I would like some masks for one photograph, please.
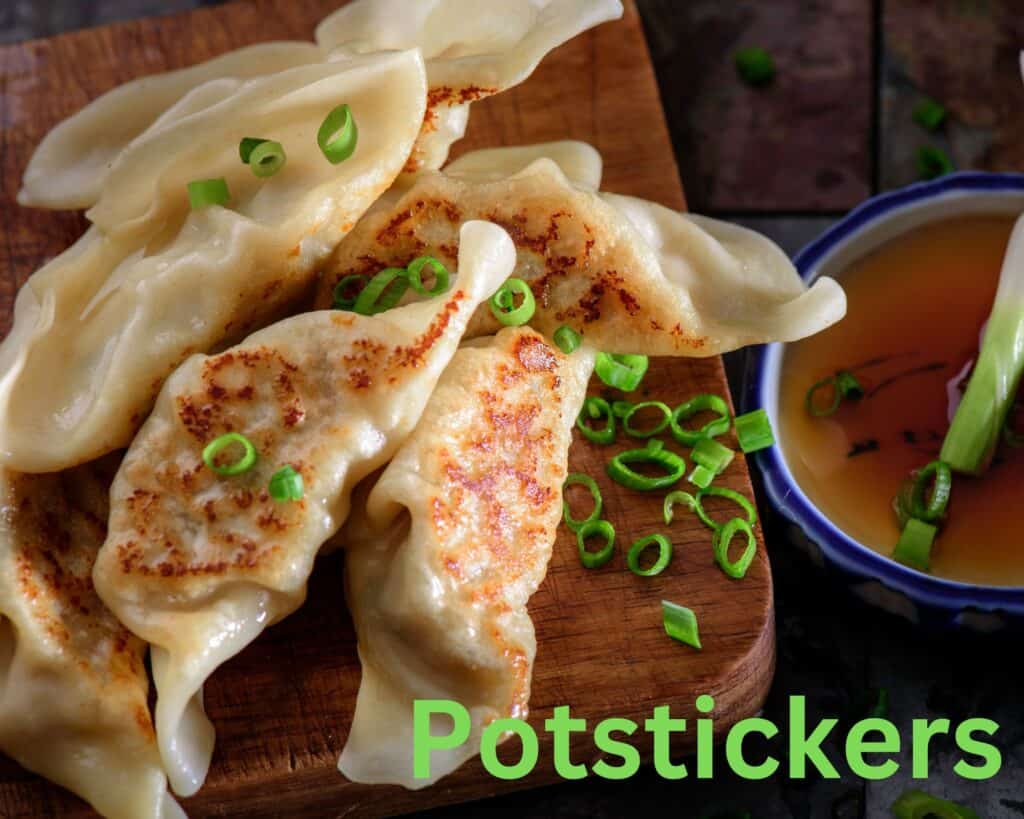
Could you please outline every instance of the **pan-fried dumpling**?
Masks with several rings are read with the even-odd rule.
[[[301,296],[306,296],[318,263],[396,177],[417,135],[425,104],[425,77],[421,57],[412,50],[299,67],[241,84],[227,99],[136,140],[117,160],[90,215],[96,224],[73,246],[31,277],[17,297],[13,330],[0,348],[0,461],[27,472],[57,471],[126,445],[148,411],[164,378],[187,356],[235,339],[280,317]],[[316,133],[326,114],[341,102],[349,103],[361,134],[354,155],[332,166],[317,147]],[[240,138],[253,134],[281,141],[288,153],[287,165],[272,178],[259,179],[237,158]],[[185,187],[191,179],[226,177],[233,198],[229,206],[189,211]]]
[[[97,201],[108,169],[126,146],[187,94],[208,81],[228,78],[243,79],[269,74],[322,59],[322,52],[311,42],[271,42],[246,47],[184,69],[148,76],[123,84],[99,97],[53,128],[38,146],[26,169],[18,201],[24,206],[66,209],[88,208]]]
[[[183,819],[184,814],[168,793],[147,704],[148,679],[144,664],[145,644],[124,628],[98,598],[91,581],[91,569],[106,532],[107,494],[116,462],[90,464],[62,474],[28,475],[0,470],[0,749],[25,766],[78,794],[109,819]]]
[[[338,247],[324,267],[316,304],[329,305],[334,284],[346,275],[404,263],[426,251],[447,263],[458,250],[457,233],[463,219],[486,219],[506,227],[517,248],[516,276],[529,282],[538,305],[530,324],[549,337],[563,323],[583,334],[590,346],[610,352],[658,355],[712,356],[751,343],[794,340],[829,326],[845,314],[845,295],[834,280],[820,278],[808,291],[784,253],[769,240],[747,229],[673,211],[632,198],[597,193],[572,184],[554,162],[545,157],[504,179],[481,179],[479,170],[459,176],[427,171],[389,208],[368,213]],[[466,335],[472,337],[493,333],[501,326],[487,308],[478,311]]]
[[[584,348],[566,357],[530,328],[507,328],[494,337],[462,346],[444,373],[417,427],[370,491],[365,509],[356,509],[340,538],[346,548],[345,593],[357,629],[362,676],[353,723],[338,766],[350,780],[422,788],[449,773],[478,752],[481,732],[494,718],[526,717],[536,643],[526,603],[544,578],[561,514],[561,489],[566,476],[571,429],[584,398],[594,359]],[[454,750],[432,753],[430,780],[413,777],[413,701],[428,698],[458,700],[471,714],[470,738]]]
[[[453,354],[473,311],[510,273],[515,254],[508,236],[496,226],[475,222],[462,228],[458,275],[448,294],[370,317],[338,311],[311,312],[276,323],[217,356],[193,356],[167,380],[152,414],[131,445],[111,489],[110,532],[97,561],[93,578],[103,600],[133,632],[152,644],[158,743],[172,786],[177,793],[191,796],[203,782],[212,750],[213,729],[202,710],[201,687],[208,676],[266,628],[301,605],[316,553],[346,520],[353,485],[387,462],[417,422],[434,385]],[[205,445],[226,432],[243,433],[259,452],[255,466],[240,476],[218,477],[200,458]],[[302,474],[304,497],[296,502],[275,501],[266,491],[272,475],[287,464]]]
[[[444,171],[445,176],[479,183],[499,181],[523,171],[538,159],[546,158],[554,162],[573,185],[586,190],[597,191],[600,187],[603,170],[603,161],[599,152],[590,144],[574,139],[519,146],[505,146],[481,149],[466,153],[446,165]]]
[[[354,0],[327,17],[316,29],[316,41],[326,50],[341,54],[370,52],[385,49],[420,48],[426,61],[429,86],[428,108],[421,135],[406,169],[410,172],[441,167],[451,145],[465,134],[470,103],[524,82],[548,52],[590,28],[623,15],[621,0],[502,0],[499,14],[482,13],[479,0],[418,0],[415,4],[404,0]]]

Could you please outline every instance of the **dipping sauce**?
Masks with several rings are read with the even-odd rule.
[[[780,440],[787,463],[804,492],[820,510],[851,537],[890,557],[901,532],[891,505],[894,496],[910,473],[936,459],[949,424],[947,385],[977,354],[980,332],[990,312],[1004,254],[1014,219],[1004,215],[957,217],[913,229],[857,261],[838,277],[849,298],[846,319],[816,336],[786,346],[780,384]],[[947,518],[932,550],[931,573],[950,579],[992,585],[1024,585],[1024,527],[1020,521],[1024,496],[1024,450],[1000,445],[992,466],[980,479],[955,474]],[[859,402],[845,401],[832,417],[811,417],[804,404],[809,387],[840,370],[852,371],[866,391]]]

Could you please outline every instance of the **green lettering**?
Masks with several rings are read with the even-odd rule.
[[[789,742],[790,764],[790,777],[794,779],[802,779],[806,777],[806,762],[810,761],[824,779],[839,779],[839,774],[822,750],[820,746],[839,721],[834,718],[823,719],[811,733],[807,736],[805,697],[793,695],[790,699],[790,729]]]
[[[523,720],[515,718],[502,718],[491,722],[484,730],[481,737],[480,756],[485,769],[496,778],[504,780],[515,780],[523,778],[531,772],[537,763],[539,748],[536,734],[530,725]],[[522,747],[519,761],[512,765],[507,765],[497,758],[496,748],[505,733],[512,733],[518,735]]]
[[[1002,756],[1000,751],[994,744],[977,740],[972,737],[972,733],[981,732],[990,737],[994,736],[999,727],[995,721],[982,718],[972,718],[966,720],[957,727],[955,737],[957,744],[962,751],[982,758],[983,762],[979,765],[972,765],[963,760],[956,763],[953,770],[964,779],[979,780],[990,779],[998,773],[1002,764]]]
[[[553,717],[545,721],[544,726],[546,731],[553,734],[553,748],[555,768],[558,775],[564,779],[570,780],[586,778],[588,772],[586,765],[573,763],[571,759],[571,733],[586,731],[586,720],[582,718],[572,718],[569,706],[557,706],[553,712]]]
[[[652,718],[645,720],[644,726],[646,731],[653,734],[654,762],[656,772],[664,779],[673,780],[684,779],[687,775],[685,763],[673,764],[670,758],[671,732],[676,731],[686,731],[686,720],[682,718],[671,718],[669,706],[658,706],[654,708]]]
[[[757,765],[748,764],[743,754],[743,741],[748,734],[757,732],[770,739],[778,734],[778,728],[769,720],[755,717],[741,720],[730,729],[726,738],[726,757],[730,767],[736,775],[749,780],[761,780],[769,778],[779,769],[779,762],[769,755],[765,761]]]
[[[466,742],[469,737],[471,722],[468,710],[457,702],[446,700],[416,699],[414,703],[413,726],[414,761],[414,777],[418,779],[430,779],[430,753],[434,750],[448,750],[453,749]],[[448,715],[452,721],[452,728],[446,735],[431,735],[431,725],[437,723],[431,716],[435,715]]]
[[[623,718],[609,718],[599,722],[596,727],[594,737],[598,750],[607,754],[612,754],[622,759],[622,765],[611,765],[603,758],[594,763],[592,770],[597,776],[611,780],[622,780],[632,777],[638,772],[641,762],[639,751],[631,745],[611,737],[612,732],[621,732],[631,736],[637,729],[637,724],[631,720]]]
[[[711,779],[713,775],[714,750],[713,745],[713,719],[697,719],[697,779]],[[709,714],[714,708],[714,698],[706,694],[698,697],[695,704],[698,711],[704,714]]]
[[[924,719],[913,719],[912,724],[912,778],[917,779],[927,779],[929,775],[929,745],[933,736],[941,734],[948,734],[950,729],[950,723],[948,719],[943,718],[932,721]]]
[[[859,721],[851,727],[846,739],[845,751],[848,764],[855,775],[867,780],[881,780],[893,776],[899,769],[899,765],[895,760],[889,759],[878,764],[870,764],[864,760],[864,753],[899,753],[901,742],[898,730],[889,720],[878,718],[868,718]],[[868,740],[865,735],[871,731],[878,731],[882,736],[881,740]]]

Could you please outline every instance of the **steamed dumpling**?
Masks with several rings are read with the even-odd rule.
[[[26,169],[17,201],[24,206],[64,209],[88,208],[97,201],[109,168],[125,147],[191,91],[211,80],[251,78],[322,60],[322,53],[314,44],[302,42],[269,42],[246,47],[184,69],[148,76],[123,84],[104,94],[52,129],[38,146]]]
[[[212,751],[213,729],[202,710],[201,687],[210,674],[268,627],[300,606],[316,553],[347,519],[351,489],[358,481],[387,462],[417,422],[434,385],[453,354],[475,308],[495,291],[511,270],[515,252],[507,235],[496,226],[475,222],[462,228],[458,278],[446,295],[372,316],[336,311],[311,312],[276,323],[217,356],[193,356],[168,379],[152,414],[131,445],[111,489],[110,531],[96,564],[94,579],[102,599],[133,632],[152,644],[158,744],[174,791],[191,796],[204,780]],[[238,476],[221,477],[205,466],[200,455],[208,443],[228,431],[243,433],[260,453],[255,467]],[[270,476],[287,464],[301,473],[305,488],[302,500],[282,503],[268,496]]]
[[[316,41],[326,50],[338,49],[336,53],[363,53],[385,49],[420,48],[426,61],[429,88],[428,107],[421,135],[405,169],[410,172],[441,167],[451,145],[465,134],[471,103],[522,83],[550,51],[590,28],[623,15],[621,0],[502,0],[499,14],[484,13],[478,0],[355,0],[327,17],[316,29]]]
[[[345,275],[404,265],[415,256],[429,252],[447,264],[458,250],[458,228],[464,219],[486,219],[506,227],[517,248],[515,275],[530,283],[538,306],[530,324],[549,337],[563,323],[583,334],[590,345],[608,352],[679,356],[711,356],[753,343],[794,340],[818,331],[837,321],[845,313],[845,296],[836,281],[821,278],[808,290],[781,249],[759,234],[737,226],[677,212],[633,198],[596,193],[586,185],[574,185],[551,158],[539,158],[521,171],[522,147],[512,153],[490,152],[495,168],[508,167],[512,174],[502,179],[484,172],[485,162],[475,159],[457,173],[426,172],[388,208],[374,210],[343,240],[324,267],[316,304],[330,305],[335,284]],[[491,334],[501,326],[487,307],[477,312],[466,336]]]
[[[492,719],[527,716],[536,640],[526,603],[544,578],[561,514],[561,489],[566,476],[571,429],[584,398],[594,359],[584,348],[566,357],[532,329],[507,328],[496,336],[463,345],[445,371],[417,427],[370,491],[365,508],[356,508],[340,539],[346,548],[346,595],[357,630],[362,676],[353,723],[338,766],[350,780],[422,788],[449,773],[478,752],[481,732]],[[433,753],[430,780],[413,777],[413,701],[422,698],[452,699],[471,713],[470,740],[453,750]]]
[[[96,595],[91,578],[92,567],[106,531],[109,484],[116,462],[90,464],[62,474],[24,475],[0,469],[0,663],[0,750],[31,770],[77,793],[108,819],[184,819],[184,814],[170,796],[155,740],[147,700],[148,679],[144,663],[145,644],[120,625]]]
[[[54,471],[78,464],[126,445],[148,411],[165,377],[188,355],[240,337],[278,318],[309,289],[317,264],[398,175],[418,132],[425,104],[425,74],[419,53],[410,50],[304,66],[240,84],[226,99],[135,140],[111,168],[99,200],[89,214],[95,225],[74,245],[31,277],[17,296],[13,329],[0,348],[0,459],[10,467],[29,472]],[[343,101],[350,105],[361,134],[354,155],[336,166],[329,163],[317,147],[316,133],[326,114]],[[281,141],[289,155],[286,166],[272,178],[258,179],[237,157],[240,138],[254,134]],[[189,211],[186,190],[189,180],[226,177],[232,196],[229,206]]]

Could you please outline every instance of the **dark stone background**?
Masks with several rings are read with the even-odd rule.
[[[639,0],[690,209],[752,225],[792,252],[865,197],[915,180],[914,151],[924,143],[947,149],[958,168],[1024,169],[1024,95],[1016,55],[1024,40],[1024,0]],[[782,530],[766,521],[777,593],[778,672],[764,715],[784,727],[789,695],[807,695],[811,718],[841,716],[847,724],[865,715],[880,687],[889,693],[889,716],[908,739],[913,718],[986,716],[1001,724],[997,742],[1004,756],[1002,772],[990,782],[970,783],[953,774],[957,751],[949,742],[934,744],[931,777],[925,784],[910,780],[908,746],[898,757],[902,770],[891,780],[866,783],[847,774],[838,780],[776,778],[755,784],[730,776],[722,758],[714,781],[665,782],[649,770],[622,784],[590,779],[428,813],[435,819],[550,817],[615,817],[661,813],[684,818],[724,817],[747,810],[755,819],[849,819],[891,816],[889,806],[904,789],[915,786],[970,805],[985,819],[1024,817],[1024,711],[1018,638],[925,633],[849,599],[786,542]],[[0,42],[12,42],[115,20],[185,10],[212,0],[0,0]],[[755,91],[736,81],[731,52],[744,45],[763,45],[774,55],[779,73],[771,86]],[[923,93],[945,104],[950,118],[938,134],[927,134],[912,122],[910,111]],[[727,361],[734,390],[744,362],[741,355]],[[829,756],[843,770],[841,745],[832,741]]]

